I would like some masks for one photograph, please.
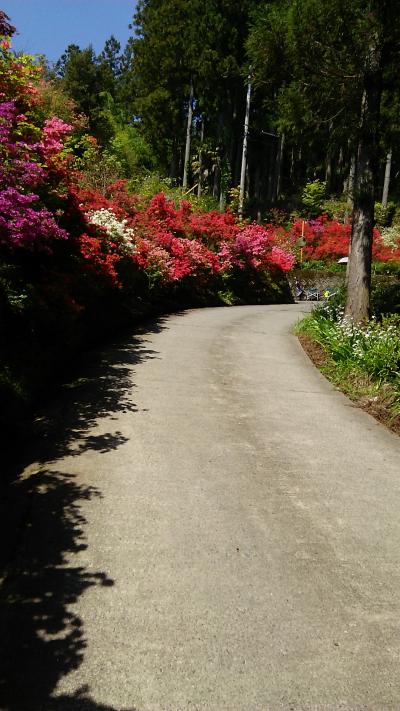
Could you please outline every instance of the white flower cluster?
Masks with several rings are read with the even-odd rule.
[[[379,383],[387,381],[396,382],[400,397],[400,315],[384,315],[380,321],[373,317],[367,324],[359,324],[343,314],[343,309],[330,304],[315,310],[312,317],[308,322],[308,332],[325,348],[335,363],[342,367],[358,370],[371,376]]]
[[[351,344],[353,358],[363,364],[368,365],[369,369],[375,371],[377,375],[393,375],[397,372],[400,361],[400,335],[398,322],[389,320],[380,323],[373,317],[368,325],[357,325],[347,317],[337,321],[336,327]]]
[[[112,210],[101,208],[86,214],[91,223],[104,228],[108,235],[112,238],[123,243],[127,247],[130,249],[134,249],[134,230],[130,228],[126,227],[127,221],[126,219],[118,220]]]
[[[380,230],[383,242],[386,246],[391,247],[396,247],[400,238],[400,226],[396,225],[389,227],[385,227]]]

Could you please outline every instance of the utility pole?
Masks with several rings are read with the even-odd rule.
[[[190,93],[188,110],[187,127],[185,153],[184,166],[183,181],[182,185],[183,189],[187,189],[189,167],[190,157],[191,137],[191,133],[193,112],[193,82],[191,79],[190,86]]]
[[[247,150],[249,127],[249,120],[251,96],[251,66],[248,77],[248,79],[245,120],[244,127],[243,146],[242,153],[241,174],[240,183],[239,204],[238,211],[240,220],[243,220],[243,210],[245,191],[246,166],[247,160]]]

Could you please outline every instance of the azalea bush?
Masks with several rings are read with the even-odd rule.
[[[104,162],[102,153],[95,139],[84,132],[87,122],[69,105],[64,110],[52,86],[47,88],[41,65],[28,56],[12,54],[9,37],[0,40],[0,391],[3,407],[3,422],[10,418],[15,404],[29,398],[82,347],[104,338],[104,334],[138,316],[188,305],[236,302],[240,300],[263,302],[290,298],[285,286],[284,275],[292,267],[295,257],[291,242],[284,230],[267,226],[240,224],[231,212],[199,211],[175,191],[169,196],[163,192],[135,195],[130,192],[127,181],[119,179],[117,163]],[[59,107],[62,116],[51,113]]]
[[[62,179],[66,169],[66,156],[63,152],[65,137],[72,131],[72,127],[56,117],[47,117],[40,126],[37,121],[36,111],[39,101],[39,93],[36,86],[41,74],[41,69],[31,58],[23,56],[15,57],[10,51],[9,40],[5,39],[0,43],[0,246],[9,251],[24,248],[32,249],[49,248],[53,240],[66,239],[69,235],[59,226],[56,214],[49,209],[54,189],[61,189]]]
[[[348,257],[351,232],[351,225],[328,219],[327,215],[322,215],[317,218],[305,221],[297,220],[289,230],[293,241],[300,245],[302,237],[304,238],[303,253],[304,260],[330,262],[334,262],[343,257]],[[374,260],[380,262],[400,262],[400,232],[391,231],[389,241],[386,232],[381,232],[374,227],[373,236],[373,246],[372,255]]]
[[[86,232],[78,240],[85,257],[89,259],[91,252],[98,266],[100,254],[104,255],[104,270],[118,282],[116,267],[118,261],[126,261],[127,256],[148,275],[150,285],[176,283],[189,277],[203,281],[210,277],[231,272],[237,267],[242,270],[284,272],[291,270],[295,260],[294,252],[281,244],[280,233],[271,226],[240,225],[231,212],[195,213],[188,201],[182,200],[178,206],[162,192],[144,203],[129,194],[123,180],[109,187],[106,196],[95,191],[74,189],[75,198],[84,214],[91,237]],[[93,255],[97,244],[97,258]]]

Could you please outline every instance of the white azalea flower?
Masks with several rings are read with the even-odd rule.
[[[99,208],[101,209],[91,211],[86,214],[90,222],[105,229],[106,233],[112,238],[121,242],[128,248],[133,249],[134,247],[134,230],[125,226],[127,225],[127,219],[118,220],[112,210],[109,210],[105,208]]]

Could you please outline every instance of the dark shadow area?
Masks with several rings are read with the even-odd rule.
[[[118,415],[125,413],[136,413],[138,409],[134,401],[135,384],[134,379],[135,367],[144,361],[160,357],[157,351],[147,347],[145,333],[162,331],[164,319],[157,319],[131,335],[110,342],[105,349],[93,351],[83,354],[80,360],[79,367],[56,391],[54,398],[38,411],[34,424],[33,433],[35,440],[33,447],[36,461],[56,460],[61,457],[78,455],[87,450],[94,450],[105,452],[115,449],[127,441],[125,436],[118,430],[97,435],[91,433],[92,428],[104,418],[117,420]]]
[[[99,704],[92,700],[88,694],[88,691],[84,686],[83,689],[70,696],[61,696],[54,699],[50,699],[42,709],[34,711],[140,711],[135,707],[131,707],[128,709],[118,709],[107,705]]]
[[[92,585],[110,588],[115,583],[105,573],[72,566],[66,562],[66,554],[76,553],[87,548],[84,532],[85,519],[80,510],[80,502],[101,496],[96,488],[79,485],[73,476],[56,471],[47,470],[36,473],[14,485],[18,489],[14,504],[26,506],[14,557],[9,562],[0,590],[0,708],[4,711],[35,711],[92,709],[116,711],[92,702],[86,693],[69,697],[51,698],[57,683],[61,678],[81,664],[86,646],[83,621],[68,608]]]
[[[17,438],[10,438],[1,445],[0,498],[0,572],[14,550],[16,537],[15,531],[20,528],[22,517],[21,497],[17,495],[15,485],[22,472],[33,463],[38,464],[52,461],[52,467],[58,459],[68,456],[76,456],[88,450],[94,450],[104,453],[118,448],[127,441],[127,437],[118,429],[98,434],[93,432],[94,427],[106,419],[110,420],[117,419],[122,413],[137,413],[137,407],[134,401],[135,385],[135,367],[146,360],[160,357],[157,351],[147,347],[146,334],[161,332],[165,327],[167,317],[158,317],[108,343],[105,347],[82,353],[78,364],[72,367],[66,379],[43,394],[42,403],[37,409],[35,415]]]
[[[84,624],[71,608],[83,593],[94,584],[104,589],[104,595],[115,582],[104,572],[71,565],[71,555],[88,548],[84,531],[86,522],[81,509],[81,503],[101,496],[99,489],[81,484],[74,475],[58,471],[56,461],[65,456],[74,456],[89,449],[107,452],[122,445],[128,439],[118,430],[97,435],[90,431],[103,418],[111,418],[123,413],[137,413],[138,409],[134,403],[134,367],[147,359],[159,357],[157,352],[147,347],[145,333],[162,331],[163,319],[143,327],[142,331],[116,341],[103,350],[87,354],[79,374],[62,386],[35,421],[31,441],[24,444],[26,452],[17,452],[14,462],[9,462],[1,480],[0,517],[1,525],[0,622],[0,711],[120,711],[97,703],[90,699],[90,689],[84,688],[72,695],[54,696],[58,681],[82,663],[86,647]]]
[[[111,340],[101,347],[80,353],[79,357],[70,367],[64,379],[55,384],[49,383],[48,390],[44,391],[29,422],[24,423],[16,438],[9,437],[6,441],[1,440],[2,454],[2,468],[0,482],[15,478],[22,466],[30,461],[46,461],[92,449],[109,452],[127,441],[119,431],[93,437],[89,432],[97,422],[106,417],[117,419],[118,413],[137,412],[134,400],[134,367],[147,360],[159,357],[159,353],[147,347],[146,334],[161,332],[166,326],[167,317],[158,317]]]

